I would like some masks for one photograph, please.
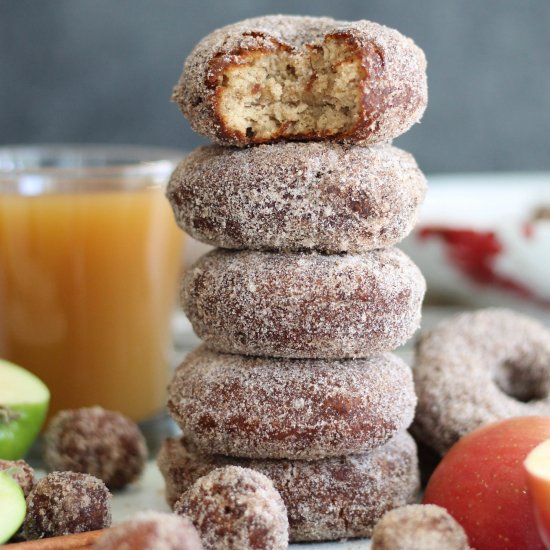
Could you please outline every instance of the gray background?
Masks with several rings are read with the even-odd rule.
[[[395,27],[413,38],[426,52],[429,64],[430,104],[423,121],[396,143],[414,153],[425,172],[496,170],[550,170],[550,0],[304,0],[300,1],[234,0],[0,0],[0,143],[76,142],[137,143],[189,149],[204,141],[193,134],[176,107],[168,101],[172,86],[176,82],[184,59],[194,44],[212,29],[246,17],[270,13],[328,15],[344,19],[368,18]]]

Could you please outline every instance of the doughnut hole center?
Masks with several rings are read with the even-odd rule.
[[[500,364],[496,370],[494,377],[494,382],[501,391],[510,397],[520,402],[527,403],[544,399],[549,396],[550,382],[550,368],[546,366],[518,361],[509,360]]]
[[[307,46],[301,52],[290,52],[280,46],[275,52],[253,51],[241,55],[238,62],[228,65],[218,79],[219,107],[218,114],[229,132],[259,142],[275,137],[297,137],[309,135],[328,137],[349,131],[357,124],[361,109],[361,84],[367,74],[355,49],[341,39],[328,37],[321,46]]]

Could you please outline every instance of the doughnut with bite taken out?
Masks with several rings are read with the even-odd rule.
[[[182,75],[173,92],[173,100],[177,103],[195,131],[221,144],[241,146],[284,140],[335,140],[355,144],[370,144],[389,141],[403,133],[420,120],[427,103],[426,61],[423,52],[412,41],[395,30],[366,20],[351,22],[323,18],[276,15],[249,19],[218,29],[202,39],[187,58]]]

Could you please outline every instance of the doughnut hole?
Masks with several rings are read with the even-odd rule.
[[[90,474],[102,480],[110,490],[119,490],[139,478],[145,466],[147,458],[147,449],[145,440],[138,427],[132,420],[115,411],[110,411],[97,406],[85,408],[60,411],[52,419],[44,435],[44,462],[51,471],[70,471]]]
[[[361,110],[361,82],[368,75],[353,44],[336,36],[328,36],[321,46],[308,48],[301,52],[293,52],[280,45],[274,52],[257,50],[241,53],[238,62],[226,65],[223,71],[216,71],[219,90],[218,116],[223,120],[228,132],[258,141],[271,139],[275,136],[292,138],[312,134],[329,137],[352,130],[359,121]]]
[[[54,472],[39,480],[26,499],[27,505],[27,513],[23,527],[25,537],[29,540],[79,533],[109,527],[111,523],[111,495],[104,483],[91,475],[72,472]]]
[[[269,478],[257,471],[236,466],[227,466],[212,471],[199,479],[183,494],[174,507],[176,514],[189,517],[198,531],[205,550],[282,550],[288,548],[288,521],[286,508],[280,495]]]
[[[500,390],[508,396],[522,403],[527,403],[547,398],[550,392],[550,378],[548,366],[543,365],[538,362],[515,358],[501,363],[496,368],[493,377],[493,381]]]

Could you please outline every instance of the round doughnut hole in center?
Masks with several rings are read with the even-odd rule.
[[[494,382],[501,391],[510,397],[521,402],[526,403],[547,398],[549,393],[550,379],[548,367],[544,368],[542,365],[532,364],[527,364],[516,361],[506,361],[499,365],[496,370],[494,377]]]

